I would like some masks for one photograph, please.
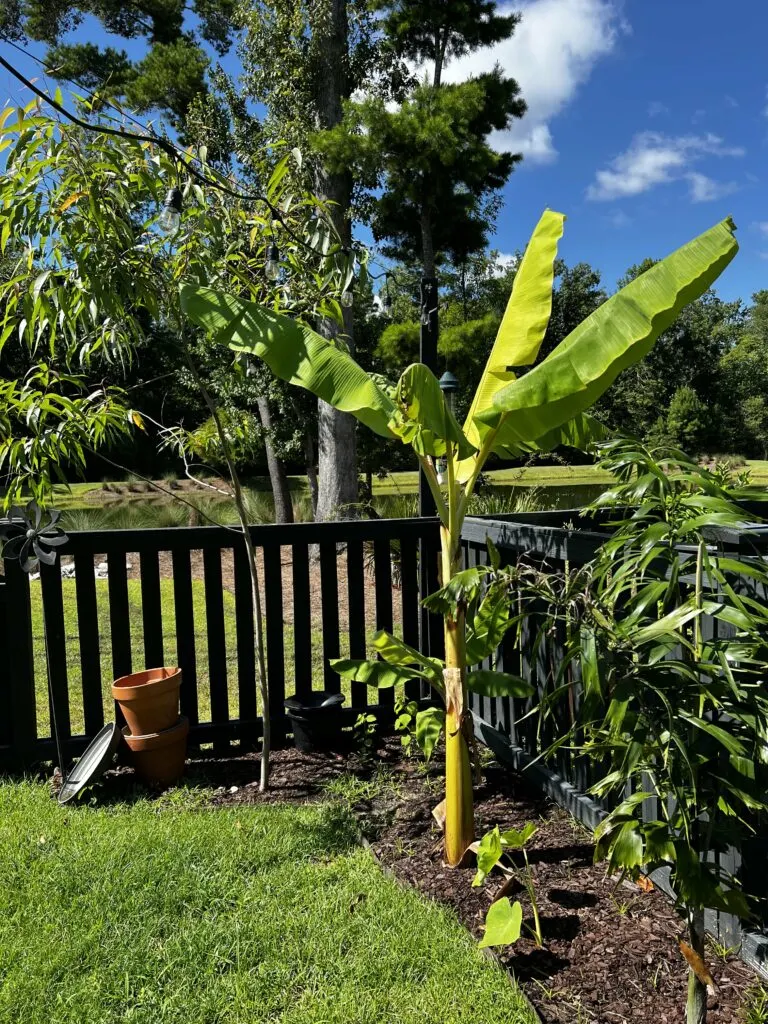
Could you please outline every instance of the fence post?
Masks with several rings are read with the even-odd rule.
[[[15,559],[4,560],[5,578],[5,623],[4,666],[0,682],[0,705],[10,708],[9,731],[10,751],[8,768],[12,770],[22,769],[34,761],[37,732],[31,608],[29,578]]]

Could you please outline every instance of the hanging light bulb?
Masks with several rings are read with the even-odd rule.
[[[351,308],[354,303],[354,298],[353,293],[350,289],[345,289],[342,294],[340,299],[341,305],[345,308]]]
[[[167,235],[173,235],[177,233],[180,227],[183,204],[181,191],[177,186],[167,191],[163,208],[157,222],[160,229]]]
[[[268,245],[266,253],[265,274],[268,281],[273,282],[277,282],[280,277],[280,255],[278,247],[273,241]]]

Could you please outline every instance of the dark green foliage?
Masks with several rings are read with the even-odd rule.
[[[348,103],[342,123],[316,137],[316,144],[330,168],[351,170],[364,195],[359,211],[372,225],[376,239],[386,241],[385,251],[398,258],[422,260],[427,276],[434,276],[436,254],[449,254],[459,262],[485,248],[495,212],[494,198],[521,157],[517,154],[496,152],[486,141],[491,132],[502,130],[526,111],[517,83],[497,69],[462,83],[442,84],[442,71],[447,60],[511,36],[519,16],[498,17],[494,4],[476,0],[450,0],[446,2],[383,2],[385,41],[399,56],[415,62],[434,61],[432,79],[413,84],[403,96],[396,90],[370,95],[358,103]],[[386,103],[391,97],[399,102],[396,110]]]
[[[448,3],[437,4],[432,0],[380,0],[372,5],[381,17],[388,42],[399,55],[415,63],[434,62],[439,68],[446,61],[483,47],[492,45],[511,36],[520,19],[519,13],[501,16],[497,13],[496,4],[487,0],[453,0]]]
[[[666,421],[666,433],[670,443],[686,451],[697,453],[701,452],[710,434],[710,422],[707,407],[694,389],[686,385],[676,391],[669,406]]]
[[[766,431],[765,404],[768,399],[768,291],[763,290],[753,294],[753,306],[748,310],[744,333],[722,358],[720,368],[724,396],[721,408],[724,432],[727,439],[727,447],[757,457],[765,458],[768,453],[768,435]]]
[[[376,240],[387,240],[386,253],[404,260],[423,257],[426,229],[432,250],[460,257],[485,248],[492,219],[487,202],[506,181],[520,155],[496,152],[485,141],[493,130],[503,130],[512,118],[521,116],[525,108],[516,83],[495,71],[467,82],[437,88],[426,84],[418,86],[396,112],[388,109],[385,99],[373,97],[349,106],[344,124],[316,141],[331,166],[353,166],[362,185],[371,190],[367,209]]]
[[[740,530],[751,518],[737,503],[744,498],[766,498],[765,492],[719,479],[677,450],[652,450],[632,441],[614,441],[601,448],[600,466],[614,473],[620,482],[592,506],[610,517],[610,536],[583,575],[580,604],[559,607],[570,636],[570,650],[554,688],[543,701],[544,714],[554,711],[574,686],[568,670],[573,661],[581,663],[582,704],[571,731],[562,739],[592,761],[601,778],[591,789],[613,808],[598,830],[597,856],[606,859],[611,870],[630,872],[667,867],[696,952],[703,953],[702,909],[711,908],[747,917],[749,906],[737,882],[714,856],[749,833],[756,814],[766,809],[768,702],[765,690],[768,571],[760,556],[722,554],[715,531],[724,527]],[[705,614],[718,624],[714,637],[706,637],[700,623]],[[648,800],[655,800],[655,817],[642,812]]]
[[[183,133],[188,112],[194,100],[208,91],[206,77],[209,61],[202,44],[206,43],[222,56],[229,48],[234,30],[235,0],[196,0],[190,9],[186,0],[134,0],[130,4],[117,0],[27,0],[8,6],[0,17],[0,36],[16,39],[28,38],[49,44],[46,60],[59,80],[74,80],[89,90],[96,90],[101,100],[125,99],[139,113],[159,110],[168,115],[177,130]],[[125,50],[67,41],[68,35],[82,24],[87,15],[96,17],[107,32],[128,40],[147,39],[148,51],[141,59],[131,60]]]

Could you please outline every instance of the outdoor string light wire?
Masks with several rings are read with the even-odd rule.
[[[106,125],[95,125],[73,114],[55,99],[28,79],[0,54],[0,65],[37,96],[74,124],[91,132],[105,134],[134,141],[153,143],[165,151],[168,156],[182,164],[189,173],[200,182],[241,200],[262,203],[268,208],[273,218],[278,221],[291,239],[307,251],[324,259],[329,255],[311,246],[292,231],[283,218],[282,212],[264,194],[241,192],[232,188],[224,182],[199,171],[190,159],[176,146],[168,140],[156,134],[140,134],[123,129],[119,129]],[[348,255],[351,250],[349,246],[341,246],[341,251]],[[44,67],[47,66],[38,58],[30,55]],[[130,120],[140,124],[133,116]]]

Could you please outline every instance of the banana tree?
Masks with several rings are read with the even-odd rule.
[[[305,388],[338,409],[352,414],[381,437],[396,438],[412,447],[432,491],[440,520],[442,589],[429,600],[445,616],[445,663],[426,656],[386,633],[376,635],[377,662],[340,662],[334,667],[343,674],[380,687],[420,675],[442,696],[445,704],[445,859],[449,865],[459,865],[474,838],[472,779],[468,744],[471,722],[467,704],[468,690],[494,696],[521,693],[522,681],[499,674],[467,671],[498,645],[500,593],[491,585],[483,597],[482,570],[460,570],[460,540],[463,521],[479,474],[492,454],[513,458],[565,444],[583,448],[603,432],[585,413],[624,368],[644,357],[685,305],[708,289],[737,252],[733,221],[726,219],[650,268],[603,304],[540,362],[535,365],[551,312],[555,257],[565,217],[545,210],[526,248],[499,331],[463,428],[453,416],[430,369],[418,363],[408,367],[395,387],[365,372],[344,349],[329,342],[307,326],[221,290],[190,285],[182,287],[182,305],[188,316],[232,349],[263,359],[278,377]]]

